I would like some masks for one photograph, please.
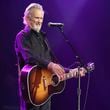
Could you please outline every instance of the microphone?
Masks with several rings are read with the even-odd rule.
[[[64,23],[57,23],[49,22],[48,25],[50,27],[63,27],[64,25]]]

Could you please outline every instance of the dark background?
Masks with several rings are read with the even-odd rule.
[[[0,4],[0,110],[18,110],[18,93],[17,76],[16,57],[14,49],[14,40],[16,35],[24,26],[22,22],[22,19],[25,8],[32,2],[37,2],[43,5],[45,12],[45,17],[44,21],[43,30],[47,32],[48,38],[50,45],[59,61],[63,66],[67,67],[75,62],[75,54],[65,42],[61,34],[57,28],[49,28],[47,25],[48,22],[60,22],[64,23],[64,30],[65,34],[70,41],[73,46],[77,51],[86,64],[91,61],[95,63],[95,70],[91,74],[88,98],[86,106],[86,110],[110,110],[110,57],[110,17],[110,1],[108,0],[50,0],[2,0]],[[63,93],[53,96],[52,101],[52,110],[77,110],[77,79],[72,79],[67,81],[67,84]],[[82,90],[81,101],[81,110],[82,110],[85,98],[88,75],[86,77],[81,79],[81,86]]]

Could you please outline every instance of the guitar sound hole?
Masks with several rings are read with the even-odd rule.
[[[52,78],[52,83],[53,81],[52,85],[54,86],[57,86],[59,83],[59,79],[57,75],[53,75]]]

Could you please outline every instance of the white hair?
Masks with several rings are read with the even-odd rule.
[[[42,5],[41,5],[37,3],[31,3],[30,6],[29,4],[25,10],[23,20],[23,22],[26,26],[28,24],[26,18],[31,18],[32,13],[32,9],[38,9],[44,12]]]

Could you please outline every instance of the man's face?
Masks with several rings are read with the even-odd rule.
[[[33,9],[32,12],[31,21],[30,19],[30,24],[31,28],[38,32],[39,32],[42,26],[44,16],[44,12],[41,10],[37,9]]]

